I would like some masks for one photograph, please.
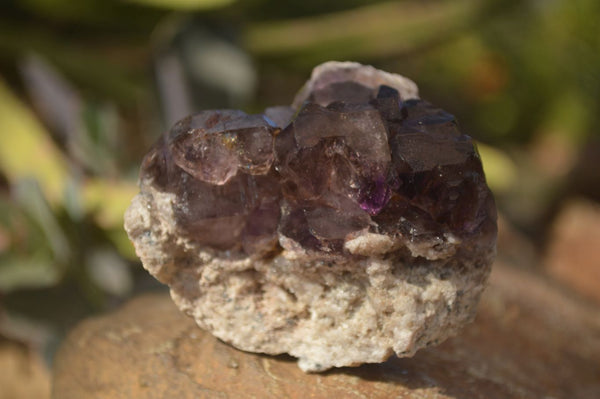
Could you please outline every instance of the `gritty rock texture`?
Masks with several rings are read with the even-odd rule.
[[[168,286],[178,307],[217,337],[243,350],[273,354],[288,353],[299,359],[300,369],[311,371],[385,361],[390,355],[411,356],[420,348],[443,341],[472,319],[495,253],[496,227],[495,204],[485,181],[479,157],[470,137],[461,133],[453,116],[417,98],[416,85],[408,79],[352,63],[327,63],[318,67],[291,107],[272,107],[259,116],[231,110],[204,111],[183,119],[158,141],[143,161],[140,177],[141,191],[125,215],[125,227],[146,269]]]
[[[357,368],[343,368],[316,375],[302,373],[288,356],[271,357],[237,351],[198,328],[193,321],[180,313],[167,295],[157,294],[137,298],[116,312],[84,321],[69,335],[56,356],[53,380],[53,398],[58,399],[248,398],[267,399],[276,398],[353,399],[368,398],[443,399],[450,398],[491,399],[521,398],[592,399],[600,397],[600,313],[598,308],[568,296],[556,284],[547,282],[544,278],[497,263],[491,275],[489,287],[483,295],[476,320],[459,335],[438,346],[419,351],[413,358],[391,358],[380,364],[366,364]]]

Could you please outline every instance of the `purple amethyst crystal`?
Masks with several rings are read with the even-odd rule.
[[[312,371],[384,361],[392,354],[411,357],[418,349],[443,341],[472,319],[495,255],[496,218],[494,201],[486,184],[479,156],[471,138],[460,131],[453,116],[418,98],[416,85],[406,78],[352,62],[328,62],[314,68],[312,76],[290,106],[269,107],[259,116],[231,110],[205,111],[182,120],[158,141],[142,162],[140,190],[125,215],[125,227],[147,271],[169,286],[176,305],[219,339],[246,351],[296,356],[301,370]]]
[[[293,107],[275,107],[267,109],[264,115],[250,115],[234,110],[204,111],[181,120],[159,141],[145,158],[141,174],[144,183],[175,195],[173,210],[179,229],[190,239],[207,247],[252,255],[272,253],[285,249],[346,256],[353,256],[344,244],[366,232],[383,235],[406,245],[433,240],[434,244],[426,256],[434,258],[455,242],[475,240],[484,236],[495,240],[495,208],[492,196],[486,184],[479,156],[470,137],[461,133],[453,116],[425,101],[401,97],[391,81],[367,79],[356,74],[324,75],[302,92]]]

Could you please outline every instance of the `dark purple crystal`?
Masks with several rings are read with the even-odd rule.
[[[359,192],[359,201],[360,207],[370,215],[373,216],[378,214],[382,210],[389,200],[391,192],[391,188],[387,185],[383,179],[378,179],[363,187]]]
[[[234,110],[205,111],[182,120],[154,146],[144,160],[141,173],[142,183],[152,185],[155,189],[176,194],[173,209],[179,227],[183,233],[200,244],[219,249],[264,255],[282,248],[348,255],[343,244],[364,232],[381,234],[414,242],[452,235],[460,240],[495,234],[495,206],[484,176],[479,156],[470,137],[461,133],[453,116],[421,100],[402,100],[395,89],[384,85],[370,86],[364,82],[331,78],[331,82],[315,82],[312,92],[303,93],[305,101],[296,108],[276,107],[267,109],[264,115],[250,115]]]

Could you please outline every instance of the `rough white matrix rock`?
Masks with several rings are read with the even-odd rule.
[[[125,227],[147,271],[170,287],[173,301],[202,328],[242,350],[272,354],[288,353],[298,358],[301,370],[311,371],[383,361],[391,355],[411,356],[420,348],[441,342],[474,317],[475,309],[488,276],[495,252],[496,218],[494,202],[485,182],[480,160],[470,138],[459,131],[452,116],[418,99],[416,84],[405,78],[356,64],[329,62],[318,67],[291,107],[271,107],[262,115],[249,116],[239,111],[205,111],[180,121],[145,157],[140,180],[141,189],[125,215]]]

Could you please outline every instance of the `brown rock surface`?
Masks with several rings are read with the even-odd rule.
[[[600,309],[566,296],[559,288],[538,277],[498,263],[492,274],[489,287],[484,294],[476,321],[467,327],[460,336],[448,340],[440,346],[419,351],[413,358],[392,358],[385,363],[365,365],[357,368],[344,368],[322,374],[304,374],[290,357],[274,357],[245,353],[232,348],[199,329],[192,320],[178,311],[168,296],[162,294],[148,295],[133,300],[117,312],[85,321],[72,332],[56,356],[53,397],[58,399],[83,398],[417,398],[600,398]]]
[[[554,222],[548,247],[545,258],[545,265],[550,275],[569,286],[581,294],[600,303],[600,204],[580,199],[568,202],[561,211]]]
[[[50,377],[48,369],[39,355],[36,351],[24,344],[23,344],[0,337],[0,399],[47,399],[50,395]]]

